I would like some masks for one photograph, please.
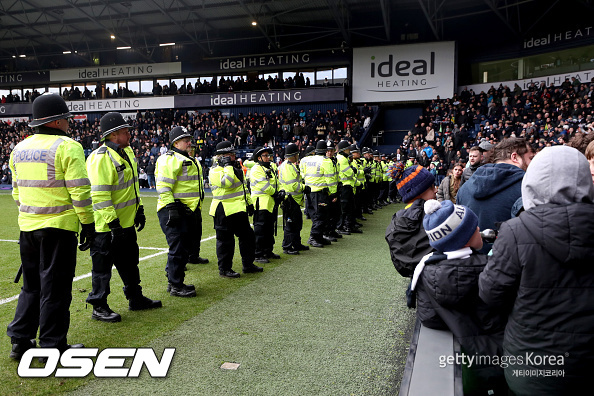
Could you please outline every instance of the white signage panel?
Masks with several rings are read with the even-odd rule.
[[[353,49],[353,102],[361,103],[368,102],[392,102],[434,99],[438,96],[445,98],[451,97],[454,91],[455,67],[455,42],[433,42],[433,43],[357,48]]]
[[[115,79],[125,79],[131,77],[170,76],[169,75],[181,73],[181,62],[171,62],[167,63],[161,63],[139,64],[123,65],[101,66],[90,67],[70,69],[54,70],[50,70],[50,82],[69,81],[93,81]]]

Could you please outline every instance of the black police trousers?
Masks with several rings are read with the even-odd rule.
[[[239,241],[239,248],[242,259],[242,263],[244,268],[252,266],[255,258],[255,237],[254,232],[250,225],[249,218],[246,212],[240,212],[227,216],[225,215],[222,203],[219,203],[215,212],[214,221],[214,228],[216,231],[216,249],[219,271],[222,272],[232,270],[232,265],[235,248],[235,236],[237,236]]]
[[[256,210],[253,216],[253,221],[255,237],[255,257],[264,257],[273,252],[273,249],[275,241],[274,235],[275,225],[275,218],[274,214],[266,210]]]
[[[284,250],[295,250],[302,245],[301,240],[300,233],[303,226],[303,219],[300,207],[290,195],[283,203],[283,213],[284,235],[282,246]]]
[[[328,193],[323,190],[316,192],[312,192],[309,194],[307,202],[309,206],[308,210],[312,221],[312,224],[310,234],[310,238],[317,241],[321,241],[324,233],[326,232],[325,228],[329,220],[329,200]]]
[[[35,338],[39,327],[39,345],[44,348],[64,348],[67,343],[67,334],[70,322],[70,314],[69,309],[72,298],[72,285],[75,272],[77,241],[75,232],[52,228],[47,228],[33,231],[21,232],[19,237],[23,283],[17,305],[14,320],[8,325],[7,333],[11,338],[11,343],[23,343]]]
[[[142,289],[140,285],[139,262],[139,248],[137,242],[136,231],[134,227],[129,227],[124,229],[124,235],[121,240],[112,243],[112,239],[111,232],[97,232],[94,243],[91,247],[92,269],[92,290],[87,297],[86,302],[95,306],[105,306],[107,303],[107,298],[110,293],[111,267],[115,266],[124,284],[123,291],[128,300],[142,296]]]
[[[355,195],[354,197],[353,187],[346,185],[344,185],[341,190],[340,195],[340,205],[341,213],[340,220],[338,226],[340,228],[348,229],[352,229],[355,221],[354,214],[354,203]]]
[[[163,208],[157,213],[161,228],[166,238],[169,248],[167,263],[165,269],[167,276],[168,282],[176,286],[181,286],[185,278],[185,267],[188,262],[191,253],[196,254],[196,248],[194,245],[198,246],[197,251],[199,256],[201,232],[201,222],[200,225],[200,231],[198,236],[196,236],[197,222],[196,212],[192,212],[188,207],[187,212],[183,212],[178,224],[174,226],[167,225],[169,218],[169,212],[167,208]],[[197,213],[201,213],[198,208]]]

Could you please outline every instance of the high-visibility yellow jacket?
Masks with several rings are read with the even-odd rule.
[[[372,167],[372,171],[374,175],[374,182],[379,183],[383,181],[383,176],[382,171],[381,162],[374,159],[373,162]]]
[[[298,205],[303,206],[304,200],[303,192],[304,184],[301,178],[299,166],[286,160],[279,166],[279,176],[280,188],[293,198]]]
[[[343,183],[343,188],[349,186],[354,189],[356,182],[357,170],[349,161],[348,157],[340,153],[337,156],[337,163],[339,180]]]
[[[355,163],[358,171],[357,174],[357,179],[356,186],[362,186],[363,189],[365,189],[365,182],[366,180],[364,171],[365,165],[364,160],[360,158],[358,159],[353,160],[353,163]]]
[[[252,200],[256,210],[266,210],[272,213],[274,209],[274,200],[271,196],[278,191],[278,181],[276,169],[270,163],[270,168],[266,168],[257,162],[251,169],[249,178],[251,195]]]
[[[381,166],[382,176],[382,180],[385,182],[390,180],[390,178],[387,174],[388,168],[388,164],[384,161],[382,161],[380,162]]]
[[[225,215],[228,216],[240,212],[246,212],[247,205],[251,205],[252,201],[249,193],[244,185],[244,181],[239,179],[236,175],[232,166],[224,166],[217,165],[209,171],[209,182],[213,196],[209,212],[210,216],[214,216],[219,203],[222,203]]]
[[[106,141],[103,145],[91,153],[87,160],[87,170],[91,184],[91,191],[96,229],[97,233],[110,231],[108,224],[118,218],[123,228],[133,227],[137,209],[142,203],[139,193],[138,174],[136,159],[131,148],[120,149],[110,141]],[[128,159],[123,158],[124,153]]]
[[[337,190],[337,174],[332,160],[321,155],[315,155],[313,156],[309,156],[302,159],[302,163],[304,163],[302,173],[305,184],[310,187],[312,192],[318,192],[328,187],[329,194],[334,194]]]
[[[173,148],[164,155],[160,156],[156,163],[155,175],[156,179],[156,189],[159,196],[157,204],[157,212],[167,205],[177,200],[189,207],[190,210],[194,211],[201,206],[204,196],[204,190],[202,168],[200,164],[183,151]]]
[[[93,215],[91,203],[91,188],[86,169],[83,149],[79,143],[64,135],[48,134],[42,133],[55,130],[40,126],[39,132],[18,143],[11,154],[9,163],[13,176],[13,197],[19,207],[18,223],[21,231],[32,231],[44,228],[55,228],[77,232],[80,228],[80,223],[89,224],[93,222]]]

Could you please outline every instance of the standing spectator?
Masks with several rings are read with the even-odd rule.
[[[476,213],[479,218],[479,226],[480,230],[491,229],[497,229],[497,223],[503,222],[511,218],[511,208],[521,195],[521,183],[528,165],[534,156],[534,152],[524,138],[509,138],[498,144],[494,150],[494,163],[481,166],[468,181],[460,189],[456,197],[457,203],[468,207]],[[486,242],[481,252],[488,253],[492,245]]]
[[[594,365],[594,273],[591,265],[594,260],[594,189],[587,160],[574,148],[562,146],[544,148],[530,165],[522,183],[522,199],[525,212],[502,225],[486,268],[479,276],[479,294],[484,303],[509,314],[504,336],[503,355],[510,364],[504,368],[507,383],[514,395],[582,395],[591,382],[591,369]],[[514,374],[518,370],[529,372],[537,371],[562,370],[562,376],[519,376]],[[521,360],[513,359],[520,356],[533,356],[539,359]]]
[[[478,146],[473,146],[469,151],[469,165],[464,170],[462,174],[461,181],[461,186],[471,177],[481,164],[482,158],[482,154]]]
[[[149,161],[146,166],[145,171],[147,175],[148,183],[150,189],[155,189],[156,187],[155,174],[155,170],[156,164],[155,157],[151,155]]]
[[[452,203],[456,203],[456,196],[461,185],[461,179],[463,172],[464,168],[461,163],[457,163],[451,171],[450,171],[448,176],[446,176],[440,184],[436,195],[436,199],[440,202],[447,200],[451,201]]]

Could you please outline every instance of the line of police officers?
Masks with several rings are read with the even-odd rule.
[[[40,347],[65,349],[84,345],[67,343],[72,284],[76,262],[77,233],[80,237],[80,251],[90,249],[92,260],[92,289],[86,301],[93,306],[92,318],[103,322],[120,322],[122,316],[111,310],[107,302],[112,265],[116,267],[124,285],[123,291],[132,311],[159,308],[163,303],[144,296],[140,285],[139,252],[136,233],[144,228],[146,219],[139,189],[136,159],[130,146],[130,127],[118,112],[110,112],[100,119],[102,145],[85,160],[82,146],[67,136],[68,120],[72,115],[60,95],[47,93],[36,98],[33,104],[33,120],[30,124],[35,133],[18,144],[11,154],[10,165],[13,175],[13,196],[19,208],[20,245],[23,283],[14,319],[8,326],[7,333],[13,345],[10,357],[18,360],[26,350],[36,346],[35,338],[38,330]],[[350,233],[361,233],[358,220],[382,203],[385,169],[376,152],[375,159],[366,149],[363,160],[357,147],[344,141],[338,144],[338,158],[334,157],[334,147],[321,140],[298,165],[299,151],[295,144],[286,145],[284,162],[278,167],[271,161],[272,149],[265,147],[257,148],[248,162],[249,172],[235,158],[236,152],[229,141],[218,143],[208,180],[213,194],[209,214],[213,217],[219,273],[221,277],[236,278],[241,275],[231,269],[237,236],[244,273],[262,272],[264,268],[254,265],[281,257],[273,252],[279,206],[283,208],[284,254],[296,254],[310,248],[301,243],[302,205],[313,222],[308,244],[320,248]],[[205,264],[209,261],[199,256],[202,225],[201,206],[204,199],[204,185],[201,165],[195,159],[191,136],[184,127],[176,127],[170,130],[170,150],[158,159],[155,173],[158,193],[157,214],[169,247],[166,267],[167,291],[174,297],[196,297],[196,287],[184,283],[186,263]],[[253,216],[254,228],[250,226],[249,216]]]

